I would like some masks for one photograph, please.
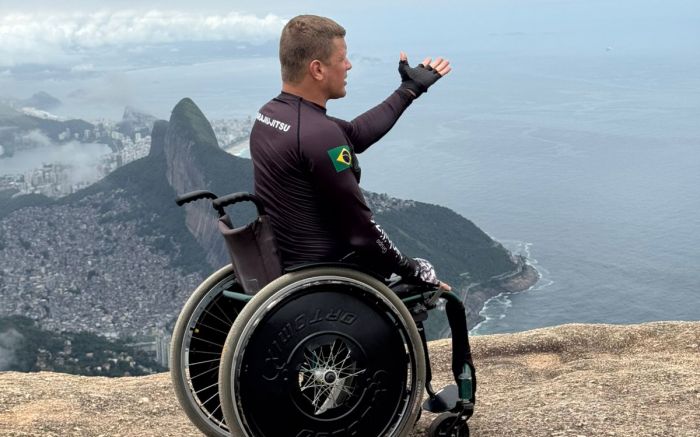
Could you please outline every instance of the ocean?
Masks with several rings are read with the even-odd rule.
[[[387,137],[359,157],[363,170],[362,186],[368,190],[447,206],[471,220],[513,252],[524,254],[543,276],[537,285],[528,291],[489,300],[482,314],[488,319],[472,331],[477,334],[513,332],[568,323],[637,323],[658,320],[700,320],[700,123],[700,60],[675,54],[642,55],[602,50],[598,54],[544,56],[483,53],[456,54],[452,59],[455,70],[411,106]],[[181,97],[192,97],[210,119],[250,116],[279,90],[278,67],[275,59],[260,58],[248,63],[237,60],[126,71],[117,80],[124,102],[164,118]],[[348,98],[329,103],[329,114],[350,118],[380,101],[399,83],[394,62],[357,58],[348,78]],[[80,83],[62,82],[47,91],[64,100],[63,114],[93,119],[98,115],[119,118],[122,107],[108,106],[105,99],[83,101],[69,96],[99,95],[95,92],[74,93],[76,88],[105,86],[100,79]],[[15,86],[18,94],[28,95],[36,91]]]

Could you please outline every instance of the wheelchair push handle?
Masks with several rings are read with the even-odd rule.
[[[203,199],[215,199],[218,197],[214,193],[204,190],[197,190],[181,195],[176,198],[176,204],[179,206],[183,206],[184,204]]]
[[[235,193],[216,198],[213,202],[212,206],[216,210],[221,218],[225,213],[224,208],[240,202],[249,201],[254,203],[259,217],[260,216],[264,215],[264,208],[261,200],[257,197],[251,194],[242,192]]]

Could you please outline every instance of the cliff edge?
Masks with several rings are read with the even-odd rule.
[[[638,325],[568,325],[512,334],[473,337],[472,342],[479,382],[477,412],[470,422],[472,435],[477,436],[697,436],[700,423],[700,322],[656,322]],[[85,377],[43,372],[39,373],[0,372],[0,436],[97,436],[101,435],[166,436],[200,435],[181,410],[172,391],[169,375],[164,373],[145,377],[119,378]],[[435,387],[449,382],[449,339],[430,343]],[[423,435],[434,415],[424,414],[417,426],[415,436]]]

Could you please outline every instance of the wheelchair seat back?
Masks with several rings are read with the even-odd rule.
[[[227,249],[231,259],[232,265],[246,294],[253,295],[270,282],[283,274],[282,264],[280,260],[279,252],[270,222],[269,216],[263,214],[258,216],[253,222],[241,227],[234,227],[228,215],[224,215],[219,219],[218,226],[225,240]]]

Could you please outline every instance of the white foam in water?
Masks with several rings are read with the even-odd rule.
[[[495,296],[485,302],[483,307],[479,315],[485,319],[470,330],[470,334],[475,335],[482,335],[487,334],[495,328],[495,324],[506,319],[508,311],[513,305],[510,295],[524,293],[539,292],[551,286],[554,282],[551,278],[549,271],[540,265],[536,259],[531,256],[531,251],[532,243],[515,240],[500,240],[504,247],[517,255],[521,255],[525,257],[528,264],[534,267],[538,273],[538,280],[536,284],[526,290],[515,293],[502,293]],[[476,284],[470,284],[469,288]]]

